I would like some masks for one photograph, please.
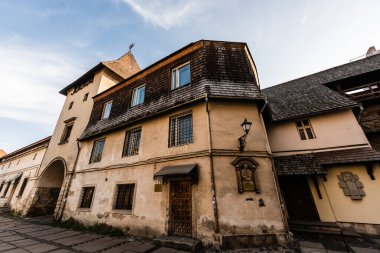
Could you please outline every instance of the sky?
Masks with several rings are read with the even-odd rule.
[[[65,98],[59,91],[101,61],[116,59],[128,51],[129,44],[134,43],[133,53],[141,68],[145,67],[186,45],[197,40],[204,39],[247,42],[254,59],[262,88],[274,85],[348,62],[352,59],[365,54],[370,45],[380,49],[380,0],[374,0],[239,0],[74,0],[0,0],[0,148],[8,153],[52,134]]]

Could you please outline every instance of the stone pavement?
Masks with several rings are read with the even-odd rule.
[[[103,235],[74,231],[62,228],[51,227],[51,226],[32,223],[21,220],[16,220],[6,217],[0,217],[0,253],[41,253],[45,252],[54,253],[69,253],[73,252],[84,253],[93,253],[97,252],[108,253],[119,253],[123,252],[138,253],[152,252],[153,253],[184,253],[184,251],[161,247],[156,246],[150,241],[137,240],[133,238],[121,237],[111,237]]]
[[[342,253],[346,252],[353,253],[380,253],[380,239],[376,239],[367,237],[360,237],[335,235],[317,234],[309,234],[305,233],[303,234],[296,234],[295,237],[299,240],[299,244],[301,253]]]

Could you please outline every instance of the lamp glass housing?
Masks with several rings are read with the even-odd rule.
[[[243,123],[241,125],[245,133],[246,133],[247,135],[250,130],[252,124],[253,123],[246,120],[248,119],[245,119]]]

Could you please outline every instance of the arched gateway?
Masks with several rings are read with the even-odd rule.
[[[50,163],[42,173],[36,187],[33,201],[30,209],[28,215],[33,216],[53,215],[61,189],[64,179],[66,168],[66,164],[63,158],[56,158]]]

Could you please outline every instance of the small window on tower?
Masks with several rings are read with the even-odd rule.
[[[69,106],[68,110],[72,109],[73,105],[74,102],[72,101],[69,105]]]
[[[89,93],[87,93],[84,95],[83,102],[87,100],[88,98]]]

